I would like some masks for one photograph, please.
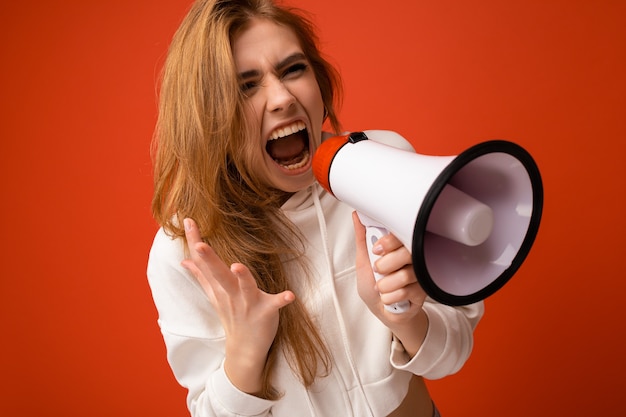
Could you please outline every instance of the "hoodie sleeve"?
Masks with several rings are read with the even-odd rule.
[[[158,315],[158,323],[163,336],[167,352],[167,360],[179,384],[188,390],[187,405],[192,417],[269,416],[273,402],[244,393],[231,384],[223,368],[225,338],[224,331],[218,318],[199,284],[180,264],[184,257],[184,245],[182,239],[171,239],[162,229],[157,232],[149,257],[147,272],[148,280]]]
[[[392,343],[391,360],[392,365],[398,369],[405,370],[429,379],[438,379],[458,372],[469,357],[473,346],[473,333],[484,312],[484,304],[481,302],[461,307],[454,307],[443,305],[427,299],[423,307],[429,319],[429,328],[421,348],[413,358],[409,358],[400,341],[394,338]]]

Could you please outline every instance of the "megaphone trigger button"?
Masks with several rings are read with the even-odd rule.
[[[378,237],[376,236],[372,236],[371,240],[372,246],[372,253],[376,255],[382,255],[384,250],[381,244],[377,244],[378,240]]]

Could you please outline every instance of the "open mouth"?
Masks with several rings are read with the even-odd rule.
[[[275,162],[282,167],[288,170],[294,170],[304,167],[310,161],[309,142],[308,133],[305,124],[299,121],[287,126],[277,129],[271,134],[270,139],[266,145],[266,151]]]

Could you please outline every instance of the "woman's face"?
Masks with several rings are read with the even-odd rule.
[[[234,59],[239,77],[240,87],[246,98],[246,110],[247,128],[251,138],[255,138],[253,152],[258,152],[254,159],[252,170],[271,186],[286,192],[296,192],[310,185],[314,179],[311,167],[312,154],[321,142],[324,107],[320,90],[313,71],[293,31],[288,28],[263,19],[254,19],[245,29],[233,38],[232,45]]]

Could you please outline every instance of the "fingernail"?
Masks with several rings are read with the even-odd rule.
[[[192,228],[190,219],[186,218],[183,220],[185,231],[190,231],[191,229]]]
[[[383,253],[383,249],[382,245],[378,244],[375,244],[372,249],[372,252],[377,255],[381,255]]]

